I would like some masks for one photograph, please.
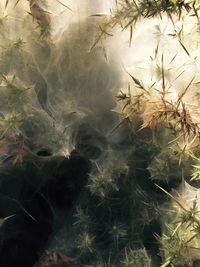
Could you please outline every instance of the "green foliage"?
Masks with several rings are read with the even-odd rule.
[[[89,254],[87,253],[93,254],[95,251],[94,243],[95,237],[89,233],[88,232],[85,232],[81,233],[78,237],[76,242],[77,244],[77,246],[80,250],[82,254]]]
[[[200,166],[198,165],[193,165],[192,173],[191,178],[191,182],[193,180],[197,180],[197,182],[200,178]]]
[[[90,218],[88,214],[88,213],[87,209],[85,212],[81,207],[77,207],[76,210],[76,212],[74,216],[76,220],[75,221],[74,225],[78,228],[80,228],[84,230],[85,231],[87,231],[89,228],[90,222]]]
[[[104,170],[104,173],[99,167],[98,169],[98,173],[91,175],[89,184],[88,185],[89,189],[91,193],[98,196],[102,199],[106,198],[112,191],[118,191],[118,187],[115,180],[116,180],[116,177],[112,174],[113,170],[112,169],[106,170],[106,166]],[[112,171],[111,172],[111,173],[108,172]]]
[[[199,242],[198,237],[200,233],[200,223],[199,210],[196,199],[193,201],[192,206],[189,210],[185,209],[180,202],[177,200],[178,207],[176,206],[171,207],[171,211],[170,211],[175,218],[172,222],[167,225],[167,234],[163,234],[160,238],[159,236],[158,239],[161,244],[161,250],[164,261],[161,267],[172,266],[193,266],[193,259],[195,254],[199,254],[198,250],[200,249],[200,245]]]
[[[193,10],[195,15],[198,20],[198,11],[199,7],[197,1],[194,0],[189,2],[185,0],[181,1],[177,0],[141,0],[137,1],[121,0],[116,2],[117,6],[116,12],[113,12],[112,18],[105,18],[105,22],[100,28],[100,32],[96,39],[94,44],[93,44],[92,48],[96,46],[103,38],[107,37],[112,36],[112,31],[117,27],[121,27],[123,30],[129,28],[130,30],[130,38],[129,42],[132,42],[133,29],[135,29],[136,25],[141,19],[155,17],[160,17],[162,20],[162,16],[165,14],[172,19],[173,13],[181,19],[183,13]]]
[[[121,224],[121,225],[115,223],[112,227],[110,231],[109,232],[110,236],[111,234],[111,238],[112,238],[114,243],[117,248],[119,247],[119,243],[126,241],[127,241],[128,237],[127,227],[126,226]]]
[[[135,266],[140,267],[150,267],[150,261],[147,254],[145,250],[143,249],[135,250],[129,249],[125,251],[125,258],[122,262],[122,267],[131,267]]]

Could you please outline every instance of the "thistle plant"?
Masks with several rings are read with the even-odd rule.
[[[182,1],[176,0],[160,0],[162,1],[153,0],[141,1],[143,0],[135,1],[124,0],[120,1],[116,1],[116,10],[114,10],[110,18],[104,17],[105,22],[99,28],[99,33],[92,47],[93,48],[103,39],[106,37],[111,37],[113,34],[113,29],[120,28],[123,30],[129,29],[130,33],[129,40],[129,45],[131,45],[134,30],[138,22],[142,19],[155,17],[159,17],[161,20],[163,15],[167,15],[172,21],[174,15],[181,19],[182,15],[192,10],[198,21],[199,20],[198,15],[199,5],[197,1],[190,1],[190,2],[186,0]],[[99,16],[98,13],[94,15]]]
[[[0,73],[0,75],[2,79],[1,87],[1,91],[3,91],[4,97],[5,97],[8,104],[9,105],[14,106],[12,105],[16,104],[16,100],[20,101],[20,99],[24,97],[25,92],[30,89],[31,89],[30,87],[26,88],[23,87],[23,85],[21,85],[19,81],[15,81],[18,80],[15,78],[17,78],[14,74],[12,77],[8,77],[6,76],[2,73]]]
[[[183,186],[183,192],[174,196],[167,192],[163,189],[159,187],[162,190],[171,198],[172,204],[168,208],[168,212],[172,217],[174,216],[173,220],[167,219],[166,222],[165,233],[161,236],[157,237],[161,245],[161,254],[163,258],[163,262],[162,267],[173,266],[193,266],[194,260],[199,258],[199,222],[200,224],[199,215],[198,196],[198,192],[191,188],[187,185]],[[194,195],[196,192],[196,196]],[[191,199],[187,197],[191,197]]]
[[[142,249],[136,250],[129,249],[125,251],[125,258],[122,262],[122,267],[130,267],[134,266],[143,267],[149,267],[150,265],[150,261],[146,252],[145,249]]]
[[[76,242],[77,244],[77,246],[80,250],[82,254],[89,254],[87,253],[91,254],[95,253],[95,243],[94,245],[95,236],[94,236],[87,232],[83,232],[83,233],[79,235]]]
[[[191,181],[194,180],[199,180],[200,178],[200,166],[198,165],[193,165],[192,176],[191,177]]]
[[[48,8],[52,4],[46,0],[30,0],[25,2],[30,10],[16,24],[16,35],[12,36],[4,29],[11,26],[12,16],[8,13],[0,17],[0,39],[2,43],[0,50],[0,143],[8,142],[12,149],[12,164],[21,164],[26,153],[36,156],[30,147],[49,146],[56,155],[76,149],[77,154],[91,161],[92,168],[87,184],[81,192],[73,212],[71,229],[73,237],[66,243],[67,251],[74,245],[80,254],[80,266],[113,267],[166,267],[193,266],[200,258],[200,226],[198,189],[200,176],[199,151],[200,128],[199,97],[199,1],[175,0],[116,0],[110,14],[94,14],[66,27],[54,33],[54,20],[67,10],[71,12],[70,8],[59,0],[53,1],[63,8],[62,12],[56,15]],[[94,131],[90,137],[90,130],[78,145],[74,137],[83,137],[89,124]],[[14,10],[21,10],[22,1],[16,0]],[[122,54],[115,60],[111,56],[116,49]],[[8,11],[13,2],[6,0],[5,7]],[[124,38],[117,47],[116,35]],[[115,66],[116,61],[125,67],[118,72],[119,66]],[[97,156],[90,157],[97,146]],[[87,126],[81,132],[79,126],[83,124]],[[128,50],[128,59],[124,59]],[[1,154],[6,154],[4,149]]]
[[[114,245],[117,247],[115,248],[119,248],[119,244],[122,242],[127,241],[128,236],[127,235],[127,227],[125,225],[121,224],[122,225],[115,223],[110,230],[109,233],[110,234],[112,239],[113,239]]]
[[[74,226],[77,228],[85,230],[83,231],[87,231],[89,230],[91,225],[90,224],[90,217],[87,210],[85,210],[79,206],[77,207],[76,208],[76,212],[74,216],[76,220],[75,219]]]
[[[7,133],[11,134],[11,136],[15,137],[21,133],[20,127],[22,122],[22,119],[20,114],[18,113],[8,113],[1,121],[1,127],[2,131],[1,135],[1,139],[4,138]]]
[[[99,171],[100,173],[92,175],[90,178],[90,182],[91,181],[88,186],[90,190],[91,193],[94,194],[98,195],[99,197],[103,199],[107,197],[111,191],[117,191],[118,189],[117,185],[113,179],[111,175],[108,176],[105,174],[100,170]]]

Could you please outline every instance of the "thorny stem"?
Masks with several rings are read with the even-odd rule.
[[[155,184],[156,186],[168,196],[175,202],[176,202],[181,209],[186,213],[190,213],[190,211],[185,208],[174,196],[161,187],[157,184]],[[200,220],[196,218],[196,217],[193,213],[191,217],[193,219],[193,223],[194,221],[199,227],[200,225]],[[199,232],[198,234],[200,234]]]
[[[164,189],[157,184],[155,184],[156,186],[168,196],[176,202],[180,208],[186,212],[189,212],[176,198]]]

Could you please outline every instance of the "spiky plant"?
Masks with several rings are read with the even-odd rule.
[[[166,267],[195,266],[200,258],[199,253],[200,247],[198,238],[200,234],[199,203],[198,197],[194,199],[184,186],[187,182],[198,187],[200,178],[199,155],[200,128],[199,67],[198,55],[199,47],[199,13],[200,5],[198,1],[176,0],[116,0],[110,14],[94,14],[77,22],[56,32],[53,21],[56,15],[47,8],[51,3],[46,0],[30,0],[25,2],[29,10],[22,20],[18,18],[16,32],[10,34],[5,28],[13,28],[12,17],[9,13],[0,17],[0,102],[0,137],[2,162],[11,155],[13,164],[22,164],[25,154],[34,155],[38,145],[50,146],[55,154],[66,153],[75,148],[81,157],[87,157],[91,160],[92,168],[87,184],[81,192],[66,232],[71,231],[70,243],[65,240],[68,233],[63,233],[64,239],[63,249],[69,254],[72,247],[76,248],[80,266],[131,267]],[[113,50],[119,49],[123,59],[124,40],[118,47],[115,35],[122,39],[125,33],[125,50],[130,52],[128,58],[136,59],[133,63],[125,62],[122,71],[112,57]],[[154,49],[145,50],[148,46],[146,36],[150,31]],[[61,1],[55,0],[63,9],[57,17],[70,8]],[[18,0],[14,3],[16,12],[21,12],[22,1]],[[6,11],[13,2],[6,0],[5,7]],[[140,46],[134,46],[139,34]],[[98,151],[97,156],[91,156],[94,151]],[[144,30],[144,21],[149,28]],[[81,131],[82,125],[88,126]],[[116,78],[119,72],[121,79]]]

